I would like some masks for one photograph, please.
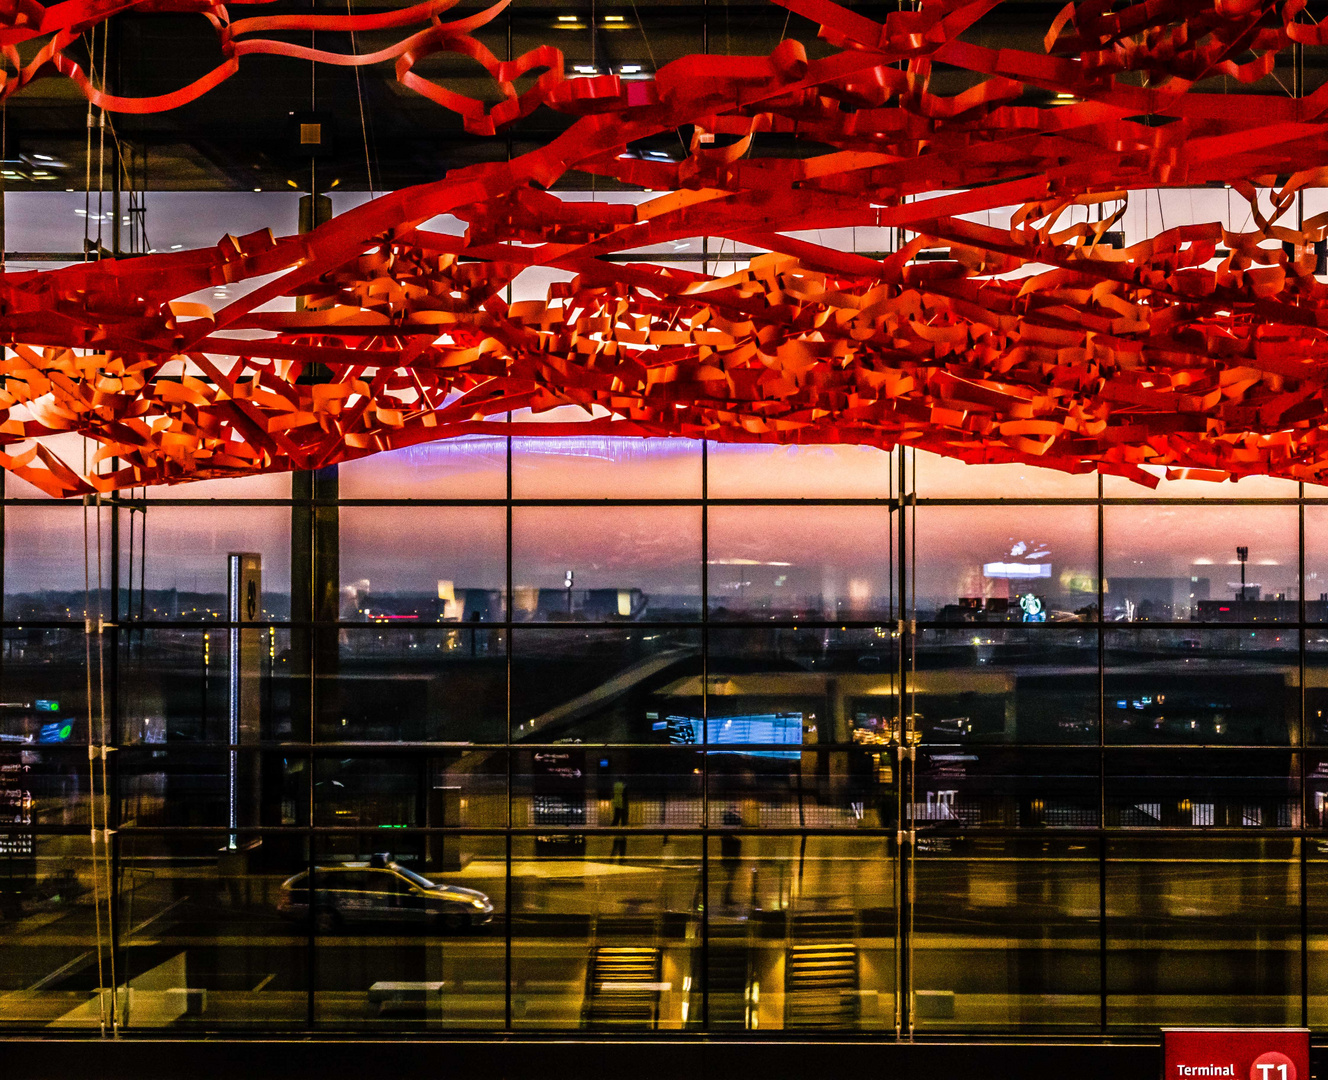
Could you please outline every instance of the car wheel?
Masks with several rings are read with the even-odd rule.
[[[442,915],[440,922],[443,929],[452,933],[461,933],[470,927],[469,917],[463,913],[455,912],[450,912]]]
[[[320,907],[314,910],[314,923],[316,931],[321,934],[330,934],[335,933],[340,929],[342,920],[334,908],[327,907]]]

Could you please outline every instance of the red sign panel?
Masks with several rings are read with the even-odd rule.
[[[1237,1080],[1310,1080],[1309,1063],[1309,1029],[1215,1029],[1164,1029],[1164,1080],[1209,1080],[1213,1078],[1233,1078]]]

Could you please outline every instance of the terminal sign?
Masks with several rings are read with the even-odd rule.
[[[1204,1078],[1233,1078],[1237,1080],[1309,1080],[1309,1029],[1215,1029],[1167,1029],[1163,1031],[1164,1059],[1164,1080],[1200,1080]]]

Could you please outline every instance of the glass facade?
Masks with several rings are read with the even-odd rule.
[[[1328,1024],[1328,595],[1319,536],[1328,501],[1322,489],[1165,482],[1156,490],[1014,466],[963,467],[923,455],[847,448],[733,446],[528,436],[416,447],[318,474],[125,493],[98,505],[58,504],[11,479],[4,502],[0,741],[0,1027],[93,1030],[113,1016],[125,1030],[906,1032],[964,1034],[1131,1033],[1169,1024]]]

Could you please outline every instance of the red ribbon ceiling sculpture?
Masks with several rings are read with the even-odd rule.
[[[599,418],[539,427],[540,434],[667,435],[733,441],[907,445],[972,462],[1026,461],[1074,472],[1097,470],[1156,483],[1143,464],[1213,480],[1261,473],[1319,483],[1328,478],[1328,286],[1312,273],[1328,214],[1297,221],[1298,193],[1328,183],[1328,85],[1305,97],[1210,93],[1192,87],[1217,75],[1255,84],[1296,46],[1328,43],[1328,29],[1302,20],[1305,0],[1149,0],[1112,11],[1111,0],[1080,0],[1054,19],[1042,54],[981,47],[965,35],[999,0],[928,0],[879,24],[826,0],[777,0],[817,23],[831,50],[816,60],[788,40],[767,57],[687,56],[660,69],[653,80],[563,77],[563,56],[549,45],[502,63],[470,35],[505,5],[450,23],[440,17],[455,0],[435,0],[386,15],[245,18],[234,22],[216,0],[10,0],[0,6],[0,45],[9,65],[0,94],[56,73],[74,80],[97,107],[130,113],[172,109],[236,73],[245,54],[267,53],[339,64],[395,62],[397,79],[487,134],[543,105],[577,117],[549,146],[507,162],[471,167],[367,203],[303,237],[229,236],[216,247],[0,277],[0,465],[57,496],[201,478],[323,466],[391,448],[470,433],[509,432],[508,411],[580,404]],[[105,96],[63,51],[92,24],[129,9],[200,12],[215,28],[226,60],[211,74],[178,92],[144,100]],[[1122,249],[1106,244],[1131,190],[1229,183],[1250,207],[1250,233],[1200,223],[1165,230]],[[768,253],[724,277],[608,257],[699,234]],[[418,59],[435,52],[464,53],[493,74],[503,95],[496,105],[466,98],[414,73]],[[411,29],[396,46],[369,55],[343,56],[257,36],[285,30]],[[897,227],[906,243],[882,261],[790,237],[791,232],[847,226]],[[572,168],[661,193],[637,205],[563,201],[543,191]],[[543,302],[506,303],[506,284],[531,265],[575,273]],[[628,150],[638,140],[687,125],[693,142],[682,162],[647,160]],[[40,440],[75,431],[101,444],[89,474],[80,476]],[[750,142],[771,131],[836,149],[805,158],[750,156]],[[269,278],[217,312],[179,299],[207,286]],[[975,73],[976,86],[952,98],[928,90],[934,64]],[[437,214],[452,214],[468,227],[462,237],[422,229]],[[973,212],[1013,206],[1008,229],[974,223]],[[1027,104],[1031,90],[1074,99],[1045,108]],[[45,38],[34,60],[21,65],[18,44]]]

